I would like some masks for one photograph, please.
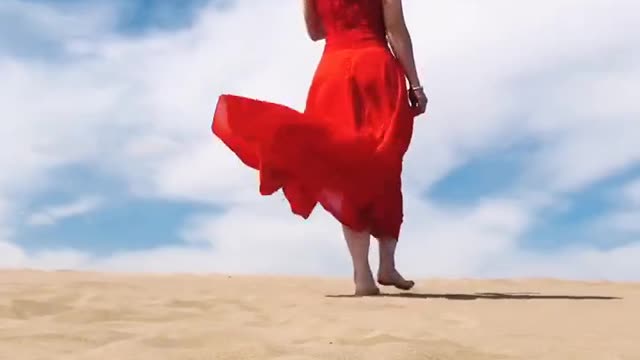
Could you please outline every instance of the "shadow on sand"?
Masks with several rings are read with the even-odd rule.
[[[370,297],[386,297],[403,298],[428,299],[467,300],[529,300],[620,300],[620,297],[604,296],[589,296],[567,295],[545,295],[537,293],[493,293],[487,292],[467,294],[445,293],[441,294],[429,293],[409,293],[399,293],[374,295]],[[361,296],[349,295],[326,295],[326,297],[333,298],[356,298]]]

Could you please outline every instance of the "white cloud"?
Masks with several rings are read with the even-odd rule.
[[[620,231],[637,233],[640,240],[640,209],[623,211],[615,213],[607,217],[607,221],[610,226],[615,229]]]
[[[10,268],[21,267],[25,260],[26,260],[26,256],[22,250],[14,244],[0,240],[0,268]]]
[[[607,250],[601,250],[584,247],[573,248],[552,253],[519,252],[515,251],[504,257],[495,258],[493,266],[484,274],[489,277],[529,277],[533,275],[538,277],[574,279],[578,280],[637,281],[640,268],[637,259],[640,254],[640,246],[636,243]]]
[[[614,231],[626,234],[630,234],[637,237],[640,242],[640,180],[635,180],[626,184],[618,191],[614,193],[615,196],[611,199],[615,204],[613,210],[603,216],[596,222],[596,226],[610,232]]]
[[[4,20],[0,24],[0,29],[6,36],[0,37],[0,46],[13,50],[26,49],[35,41],[37,48],[46,44],[54,46],[63,41],[95,38],[101,36],[104,30],[110,28],[116,19],[115,8],[104,3],[94,2],[90,5],[80,4],[73,6],[64,6],[56,8],[42,4],[13,0],[4,0],[0,5],[0,16]]]
[[[317,214],[308,223],[292,216],[279,198],[258,198],[255,172],[245,168],[209,131],[215,99],[223,91],[280,102],[302,110],[307,88],[323,47],[306,40],[298,2],[292,0],[281,4],[243,0],[227,10],[204,9],[192,27],[174,33],[158,32],[129,39],[113,32],[115,7],[101,13],[87,7],[62,9],[13,1],[1,8],[30,15],[32,31],[55,42],[66,56],[54,63],[0,54],[0,105],[7,120],[0,125],[0,168],[13,170],[0,173],[0,198],[9,201],[47,183],[49,170],[71,164],[94,166],[127,182],[133,195],[221,204],[227,207],[223,215],[205,213],[186,225],[185,238],[200,247],[167,248],[96,258],[74,252],[27,254],[4,239],[10,264],[141,270],[342,273],[348,268],[348,259],[337,225],[325,214]],[[537,221],[538,212],[562,203],[561,191],[574,192],[638,163],[640,155],[636,139],[640,137],[639,105],[633,96],[640,72],[637,60],[640,31],[635,25],[640,7],[636,1],[570,0],[527,2],[486,1],[481,4],[433,3],[416,0],[405,3],[419,64],[431,101],[428,115],[417,120],[414,140],[405,164],[407,219],[400,252],[401,262],[415,274],[461,276],[485,274],[544,273],[553,268],[558,276],[588,274],[619,277],[637,269],[630,265],[607,268],[622,252],[585,249],[542,257],[519,249],[518,238]],[[522,140],[540,145],[515,190],[477,204],[452,209],[421,198],[419,194],[459,166],[489,150],[504,149]],[[56,221],[50,210],[35,223]]]
[[[640,178],[634,182],[630,183],[624,187],[621,195],[623,202],[626,202],[636,206],[640,207]]]
[[[80,198],[69,203],[49,206],[39,210],[29,216],[26,223],[33,226],[40,226],[53,225],[62,220],[87,214],[97,210],[103,203],[103,199],[95,196],[89,196]]]

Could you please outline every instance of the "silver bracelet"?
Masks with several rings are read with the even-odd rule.
[[[418,86],[410,87],[411,92],[412,91],[416,91],[423,90],[423,86],[421,85]]]

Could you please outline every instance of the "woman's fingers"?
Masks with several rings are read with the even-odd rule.
[[[426,95],[422,89],[413,89],[409,90],[410,97],[412,106],[415,110],[416,116],[424,113],[426,110],[428,99]]]
[[[416,95],[416,96],[418,100],[418,114],[423,114],[426,110],[428,99],[424,91],[420,90]]]

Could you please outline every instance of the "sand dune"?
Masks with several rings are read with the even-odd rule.
[[[295,360],[318,359],[474,359],[598,359],[640,359],[640,283],[584,283],[547,280],[428,280],[420,281],[413,293],[404,295],[388,290],[387,295],[373,298],[357,298],[346,296],[351,290],[349,280],[274,277],[125,275],[66,272],[0,271],[0,360],[61,359],[155,359],[262,359]]]

